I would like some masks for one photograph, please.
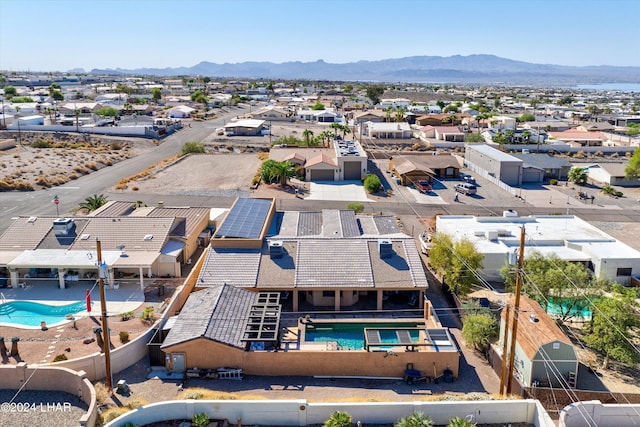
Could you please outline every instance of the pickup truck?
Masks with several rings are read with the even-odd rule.
[[[432,191],[432,187],[428,180],[419,180],[413,183],[416,189],[423,193],[428,193]]]

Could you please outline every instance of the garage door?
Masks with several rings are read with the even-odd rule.
[[[311,181],[333,181],[334,179],[334,173],[333,169],[325,170],[327,169],[317,169],[315,170],[311,170]]]
[[[361,169],[361,162],[344,162],[344,180],[360,180],[361,178],[360,167]]]

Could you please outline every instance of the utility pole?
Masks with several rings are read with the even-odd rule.
[[[505,380],[507,368],[507,354],[508,348],[509,326],[509,305],[508,302],[504,310],[506,310],[505,317],[503,339],[503,345],[502,358],[500,378],[500,394],[503,395],[505,394]]]
[[[108,269],[106,263],[103,266],[101,250],[101,243],[99,239],[96,239],[97,253],[97,257],[99,272],[99,283],[101,307],[101,318],[103,333],[103,337],[105,360],[105,379],[107,390],[110,395],[112,392],[112,379],[110,361],[110,339],[107,318],[107,311],[104,286],[104,280],[105,276],[108,277]]]
[[[509,356],[507,375],[505,379],[506,385],[506,390],[505,394],[510,394],[514,367],[515,350],[516,346],[520,299],[522,284],[522,274],[524,262],[525,232],[524,224],[521,229],[520,244],[516,281],[516,291],[513,318],[513,323]]]

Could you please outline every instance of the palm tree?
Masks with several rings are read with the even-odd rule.
[[[332,132],[328,131],[324,131],[319,134],[319,136],[323,143],[324,146],[325,144],[325,139],[326,141],[326,145],[328,145],[328,143],[334,136],[334,134]]]
[[[529,143],[531,135],[531,131],[527,129],[526,129],[522,131],[522,138],[524,143]]]
[[[415,411],[410,415],[406,417],[402,417],[393,427],[432,427],[434,424],[433,420],[427,415],[420,412]]]
[[[342,134],[344,140],[346,136],[346,134],[351,133],[351,129],[346,125],[342,125],[341,128],[341,130]]]
[[[576,184],[581,185],[587,182],[588,176],[588,170],[584,168],[578,167],[573,167],[568,174],[568,180]]]
[[[97,209],[106,204],[108,200],[107,196],[101,194],[99,195],[95,194],[92,196],[87,197],[80,205],[79,204],[80,208],[85,209],[89,211],[93,211]]]
[[[305,129],[302,134],[305,139],[306,145],[309,146],[310,144],[310,140],[313,136],[314,135],[313,131],[309,130],[310,129]]]
[[[505,137],[508,143],[513,143],[514,138],[515,134],[514,130],[510,129],[506,129],[508,130],[505,130]]]
[[[405,118],[405,114],[403,110],[401,109],[397,109],[395,115],[395,121],[398,122],[403,122]]]
[[[337,138],[337,133],[340,129],[341,131],[342,126],[341,124],[337,122],[333,122],[330,126],[330,128],[334,129],[334,138]]]
[[[352,417],[348,413],[341,411],[337,411],[331,415],[329,419],[325,422],[323,427],[351,427],[352,423]]]

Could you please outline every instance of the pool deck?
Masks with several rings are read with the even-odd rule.
[[[86,290],[89,289],[92,303],[92,312],[94,316],[101,312],[99,287],[95,281],[81,281],[65,289],[60,289],[56,286],[42,283],[27,286],[23,288],[2,288],[1,292],[7,302],[16,301],[28,301],[55,306],[66,305],[84,301],[86,297]],[[105,287],[105,295],[108,315],[115,315],[126,312],[135,311],[145,302],[144,293],[138,283],[122,283],[118,289],[110,289]],[[76,318],[89,317],[87,310],[77,313]],[[0,300],[0,304],[4,303],[4,300]]]

